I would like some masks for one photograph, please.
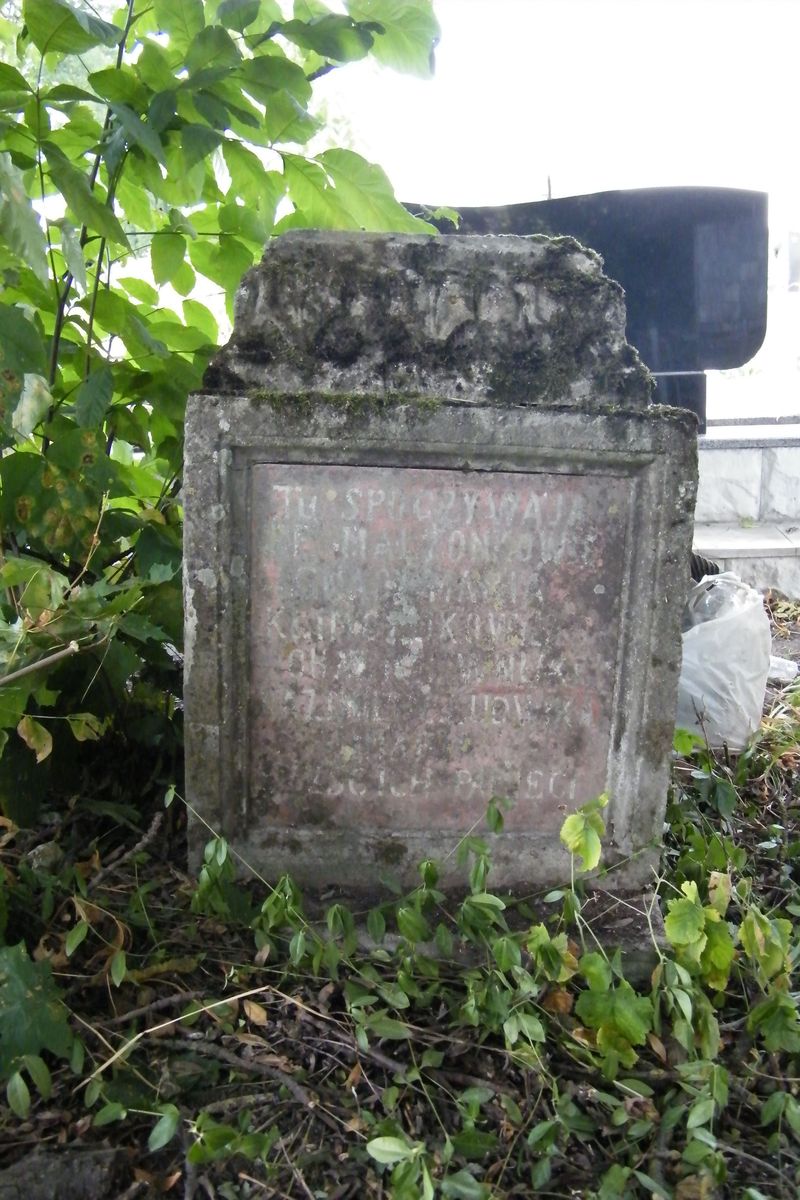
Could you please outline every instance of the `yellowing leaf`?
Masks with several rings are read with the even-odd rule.
[[[565,819],[560,832],[561,840],[572,854],[580,856],[582,860],[581,869],[586,871],[594,869],[600,861],[602,847],[597,831],[591,826],[585,814],[579,812],[570,815]]]
[[[51,734],[38,722],[26,714],[17,725],[17,732],[25,743],[36,754],[36,762],[40,763],[52,753],[53,741]]]
[[[560,1014],[567,1014],[571,1012],[574,1002],[574,995],[562,988],[551,988],[545,995],[540,1002],[542,1007],[548,1012]]]
[[[68,715],[67,721],[71,731],[77,741],[98,740],[104,732],[104,722],[91,713],[77,713]]]
[[[267,1010],[261,1005],[250,999],[243,1000],[243,1007],[248,1020],[254,1025],[263,1027],[268,1025],[269,1021]]]
[[[710,904],[721,916],[725,916],[732,894],[732,883],[730,874],[716,871],[710,871],[708,881],[708,896]]]

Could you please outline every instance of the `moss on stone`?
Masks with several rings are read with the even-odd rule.
[[[408,856],[408,848],[402,842],[397,839],[386,839],[377,844],[375,852],[379,861],[389,866],[394,865],[398,865]]]
[[[359,417],[392,411],[402,405],[407,405],[422,413],[433,412],[441,406],[442,401],[436,397],[396,392],[381,394],[369,393],[279,392],[258,388],[247,392],[247,399],[256,406],[265,405],[281,415],[306,416],[321,408],[328,408],[352,417]]]

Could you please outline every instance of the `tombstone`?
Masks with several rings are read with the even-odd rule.
[[[570,862],[558,834],[566,814],[605,790],[609,795],[604,863],[620,862],[613,886],[633,890],[649,880],[663,826],[680,655],[679,619],[687,584],[696,478],[695,422],[690,413],[649,405],[649,374],[625,341],[622,290],[603,275],[599,258],[569,238],[439,237],[297,232],[276,239],[239,289],[232,340],[211,364],[204,393],[191,398],[187,415],[185,476],[186,756],[188,802],[263,876],[289,872],[300,884],[369,891],[387,874],[414,884],[420,859],[439,859],[446,886],[464,881],[454,851],[464,835],[480,831],[490,797],[508,800],[504,831],[491,839],[492,885],[529,890],[569,878]],[[197,820],[190,828],[192,858],[198,861],[208,830]]]

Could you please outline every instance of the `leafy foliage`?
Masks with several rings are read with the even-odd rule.
[[[796,1094],[800,1028],[792,982],[799,949],[790,917],[798,906],[795,842],[784,838],[782,860],[763,833],[797,804],[796,748],[800,703],[732,766],[694,743],[676,767],[661,886],[666,935],[652,941],[652,972],[597,942],[579,871],[562,888],[521,901],[491,888],[491,834],[502,829],[504,802],[491,799],[484,831],[470,831],[459,852],[467,886],[460,904],[440,890],[437,863],[421,862],[418,886],[356,916],[340,897],[325,905],[304,897],[289,877],[245,886],[227,841],[211,838],[196,883],[177,887],[171,863],[158,864],[160,818],[123,854],[123,866],[102,866],[98,850],[56,874],[29,868],[21,855],[7,881],[10,927],[38,909],[38,951],[87,982],[81,998],[91,1039],[86,1068],[71,1049],[72,1070],[84,1077],[81,1090],[66,1065],[68,1021],[46,966],[32,961],[19,946],[6,953],[12,1014],[2,1033],[7,1055],[6,1118],[12,1135],[23,1121],[47,1120],[56,1103],[132,1150],[162,1188],[201,1169],[222,1196],[237,1197],[242,1173],[285,1195],[352,1183],[353,1194],[404,1200],[468,1197],[491,1200],[546,1193],[596,1200],[741,1196],[793,1200],[800,1182],[800,1107]],[[35,1037],[14,1046],[16,1006],[42,983]],[[64,583],[37,579],[39,604]],[[6,824],[6,853],[26,835]],[[106,1013],[97,995],[115,997]]]
[[[438,32],[429,0],[360,0],[343,13],[300,0],[289,17],[273,0],[156,0],[154,6],[132,0],[110,21],[80,0],[24,0],[16,66],[0,61],[0,268],[4,285],[0,313],[0,583],[0,807],[15,820],[31,822],[45,796],[81,790],[91,764],[85,744],[100,737],[133,753],[137,743],[156,753],[170,772],[180,745],[181,547],[180,490],[183,418],[187,394],[198,387],[241,278],[271,235],[295,226],[436,232],[397,203],[384,172],[347,149],[305,150],[322,125],[314,110],[314,79],[371,53],[384,63],[426,75]]]
[[[32,962],[22,944],[0,948],[0,1072],[5,1079],[14,1076],[22,1062],[38,1057],[43,1049],[63,1058],[69,1056],[72,1045],[72,1036],[67,1018],[67,1011],[53,982],[50,964],[46,962]]]

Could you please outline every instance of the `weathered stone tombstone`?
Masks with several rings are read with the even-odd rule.
[[[187,419],[185,488],[187,796],[199,813],[263,874],[291,873],[302,884],[371,890],[387,870],[405,882],[416,882],[416,863],[430,857],[443,861],[445,884],[460,880],[453,849],[481,820],[492,795],[510,800],[504,831],[492,840],[493,885],[530,889],[569,877],[569,859],[557,836],[566,813],[605,790],[610,796],[604,863],[626,860],[613,878],[618,889],[636,889],[649,879],[663,820],[680,654],[679,620],[688,568],[696,476],[694,418],[676,410],[650,407],[648,374],[625,341],[622,291],[602,275],[600,259],[568,239],[404,236],[298,233],[276,240],[241,285],[232,340],[208,372],[208,393],[191,398]],[[190,835],[196,858],[208,832],[195,821]]]

